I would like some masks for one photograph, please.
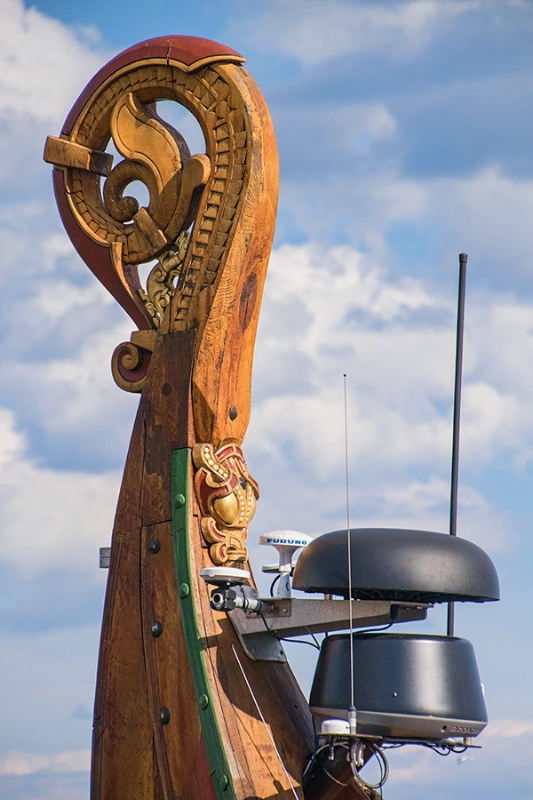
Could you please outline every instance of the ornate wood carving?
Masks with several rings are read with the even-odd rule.
[[[62,220],[80,256],[138,325],[129,342],[118,345],[113,356],[113,375],[122,389],[142,392],[116,514],[102,633],[95,708],[91,800],[236,800],[302,797],[302,771],[314,739],[309,709],[286,662],[255,662],[246,657],[226,613],[213,610],[199,570],[214,563],[248,566],[245,536],[259,492],[247,469],[240,447],[249,421],[251,371],[258,314],[274,228],[278,181],[276,145],[266,104],[235,51],[208,40],[175,36],[146,41],[117,56],[96,75],[75,103],[59,136],[48,139],[44,158],[54,165],[54,188]],[[175,100],[196,116],[205,137],[205,153],[191,155],[183,137],[158,114],[158,100]],[[144,208],[126,191],[132,181],[143,182],[150,200]],[[152,264],[146,284],[142,285],[139,265]],[[110,141],[122,159],[114,165]]]
[[[203,516],[201,520],[201,529],[205,539],[210,545],[209,552],[214,564],[242,566],[248,557],[245,543],[248,525],[255,513],[256,501],[259,496],[259,487],[248,471],[241,448],[234,444],[224,445],[215,452],[211,444],[199,444],[194,447],[192,453],[194,463],[197,469],[195,477],[195,488]]]
[[[80,255],[141,329],[158,327],[159,333],[195,329],[198,333],[192,382],[195,425],[199,440],[217,445],[226,440],[241,442],[249,421],[251,367],[258,315],[275,220],[278,177],[276,145],[264,100],[242,65],[243,57],[223,46],[190,37],[170,37],[148,41],[118,56],[98,73],[75,103],[59,138],[49,136],[44,159],[54,164],[54,186],[59,209],[66,228]],[[182,135],[161,120],[152,105],[159,99],[175,100],[195,114],[206,140],[206,153],[191,156]],[[124,196],[124,189],[135,179],[145,184],[151,197],[147,208],[140,208],[133,197]],[[141,353],[138,358],[140,373],[126,365],[120,374],[123,389],[129,378],[134,391],[141,389],[145,359]],[[145,290],[141,287],[138,265],[157,259],[158,263]],[[106,149],[111,138],[123,159],[115,167]],[[194,222],[187,248],[183,234]]]

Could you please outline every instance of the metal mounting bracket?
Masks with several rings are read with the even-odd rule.
[[[261,613],[247,613],[241,609],[233,609],[228,614],[245,652],[252,660],[287,661],[286,656],[279,640],[307,634],[346,630],[350,628],[350,618],[354,629],[386,625],[392,622],[406,622],[426,619],[428,606],[424,604],[393,601],[383,601],[283,598],[262,598],[264,605]],[[350,601],[352,606],[350,615]]]

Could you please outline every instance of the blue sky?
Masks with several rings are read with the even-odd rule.
[[[531,620],[533,431],[533,147],[533,5],[527,0],[343,0],[255,0],[251,2],[91,2],[0,0],[0,283],[2,294],[0,413],[0,644],[1,660],[0,795],[15,800],[80,800],[88,797],[88,759],[99,630],[106,575],[98,569],[98,547],[108,544],[120,479],[137,401],[116,388],[107,365],[116,344],[129,338],[132,325],[76,256],[60,225],[52,194],[50,168],[41,161],[45,135],[56,134],[84,83],[114,54],[140,40],[170,33],[199,35],[220,41],[242,52],[270,107],[278,140],[281,171],[280,206],[256,349],[252,419],[244,445],[248,464],[263,491],[249,541],[256,572],[267,558],[255,544],[260,532],[283,527],[315,535],[344,526],[343,372],[348,375],[351,520],[353,525],[385,525],[447,530],[455,317],[458,252],[469,252],[458,533],[482,545],[496,562],[502,585],[502,602],[457,609],[457,633],[473,641],[486,690],[491,723],[467,760],[406,749],[395,756],[384,795],[387,800],[497,798],[532,800],[533,713]],[[290,652],[304,688],[310,680],[309,660],[294,645]],[[444,632],[443,614],[437,609],[419,630]]]

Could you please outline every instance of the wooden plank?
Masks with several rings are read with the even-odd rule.
[[[103,176],[107,176],[111,170],[113,161],[113,156],[104,152],[92,149],[68,140],[52,136],[47,136],[44,154],[44,161],[59,166],[85,170]]]
[[[144,416],[139,412],[134,428],[120,495],[112,541],[111,557],[102,630],[95,705],[92,759],[91,796],[96,799],[129,797],[133,800],[156,800],[157,794],[153,752],[152,722],[144,660],[142,626],[140,612],[141,583],[140,579],[141,517],[142,482],[144,458]]]
[[[209,735],[213,761],[212,768],[220,780],[229,768],[233,795],[240,800],[251,796],[261,798],[301,795],[300,783],[304,764],[313,747],[312,721],[307,704],[287,664],[252,662],[244,654],[227,615],[210,609],[208,589],[199,576],[200,568],[212,565],[199,530],[199,514],[194,496],[189,499],[191,508],[188,515],[189,529],[185,528],[185,505],[175,511],[175,534],[177,538],[177,578],[179,586],[187,585],[187,593],[182,600],[190,616],[189,645],[190,657],[197,659],[196,696],[205,695],[209,699],[205,712],[213,705],[219,729]],[[180,465],[174,483],[174,496],[190,497],[183,460],[190,460],[188,450],[174,454],[174,461]],[[226,750],[227,762],[217,752],[221,746]],[[205,728],[213,728],[212,719],[204,723]]]
[[[194,331],[169,338],[159,337],[154,348],[153,363],[142,398],[133,433],[120,495],[112,541],[110,573],[105,608],[96,702],[92,794],[93,800],[126,797],[130,800],[175,800],[176,796],[197,797],[193,765],[203,758],[198,715],[190,710],[190,698],[194,695],[186,657],[176,589],[171,524],[171,471],[170,454],[173,448],[187,441],[188,432],[190,372],[193,354]],[[158,621],[162,627],[161,635],[153,637],[151,628]],[[161,715],[169,710],[170,720]]]
[[[95,705],[91,800],[303,800],[302,772],[315,744],[310,710],[287,663],[253,661],[244,654],[227,614],[213,610],[200,570],[216,558],[202,534],[213,521],[195,494],[190,453],[195,446],[230,450],[241,472],[230,473],[244,498],[227,493],[245,508],[238,518],[234,561],[249,566],[243,541],[257,491],[237,453],[248,425],[254,343],[265,275],[273,236],[278,186],[276,142],[265,102],[234,50],[193,37],[167,37],[136,45],[106,65],[81,94],[64,124],[62,138],[50,137],[44,157],[55,164],[54,185],[61,216],[74,245],[94,273],[143,331],[115,351],[114,373],[125,390],[142,391],[117,508],[104,613]],[[167,255],[173,256],[176,237],[193,223],[190,246],[175,275],[164,274],[160,284],[173,298],[160,303],[158,326],[146,306],[137,268],[171,245]],[[162,97],[179,101],[197,116],[207,137],[207,155],[189,158],[179,136],[153,114],[152,104]],[[150,194],[150,208],[138,212],[122,202],[125,185],[135,179],[144,180]],[[108,175],[111,159],[99,150],[112,135],[125,159],[101,188],[99,175]],[[145,361],[137,367],[134,348],[140,348]],[[365,794],[354,788],[349,796],[363,799]]]

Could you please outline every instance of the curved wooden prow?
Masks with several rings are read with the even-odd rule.
[[[249,568],[245,535],[259,493],[240,448],[249,420],[251,371],[258,314],[274,228],[278,183],[276,144],[266,104],[235,51],[208,40],[175,36],[146,41],[124,52],[98,72],[75,104],[59,137],[48,140],[44,159],[54,164],[54,186],[62,220],[79,254],[132,318],[139,329],[113,355],[113,375],[123,389],[142,392],[116,513],[102,632],[95,707],[91,798],[95,800],[180,800],[302,798],[302,770],[314,744],[310,711],[286,662],[253,660],[245,655],[226,612],[213,611],[200,569],[213,565]],[[206,141],[205,153],[191,155],[182,136],[159,115],[159,100],[175,100],[197,117]],[[123,191],[134,180],[147,186],[151,201],[144,209]],[[115,167],[106,149],[111,138],[122,159]],[[146,286],[141,286],[138,265],[152,263]]]

